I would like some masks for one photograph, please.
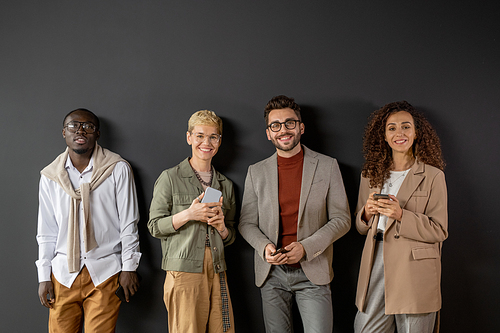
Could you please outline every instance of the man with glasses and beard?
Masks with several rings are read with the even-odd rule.
[[[130,165],[118,155],[96,144],[100,134],[98,117],[87,109],[78,109],[70,112],[64,119],[62,133],[67,145],[66,150],[41,171],[37,239],[39,246],[39,258],[36,263],[38,269],[39,287],[38,292],[41,304],[49,309],[49,332],[82,332],[82,326],[88,332],[114,332],[121,301],[115,294],[120,285],[123,290],[124,300],[128,302],[140,286],[136,271],[140,258],[137,223],[139,218],[135,185]]]
[[[267,103],[264,113],[267,137],[276,147],[276,153],[270,157],[249,167],[245,184],[239,228],[241,234],[255,250],[255,273],[256,285],[261,288],[261,294],[266,332],[293,332],[292,307],[295,298],[303,323],[305,332],[333,332],[333,314],[330,285],[333,278],[332,260],[333,254],[333,243],[350,230],[350,214],[346,195],[338,165],[335,159],[315,152],[300,144],[300,139],[305,127],[301,120],[300,108],[292,98],[281,95],[273,98]]]

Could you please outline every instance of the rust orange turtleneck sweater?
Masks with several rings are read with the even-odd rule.
[[[280,232],[278,240],[278,247],[284,247],[297,240],[297,226],[302,176],[303,164],[303,149],[295,156],[288,158],[277,156],[278,170],[279,198],[280,214]]]

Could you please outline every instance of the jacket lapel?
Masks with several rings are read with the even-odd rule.
[[[302,146],[304,150],[304,157],[302,178],[300,198],[298,216],[298,227],[302,226],[302,218],[306,203],[308,198],[315,174],[316,169],[317,167],[318,161],[313,155],[311,151],[304,146]]]
[[[265,172],[263,173],[268,175],[266,187],[269,195],[269,199],[271,203],[272,210],[271,215],[272,220],[272,224],[274,231],[279,232],[279,200],[278,193],[279,189],[278,182],[278,175],[277,156],[276,152],[267,162],[265,168],[271,171],[267,173]]]
[[[220,174],[216,172],[215,168],[212,165],[212,169],[213,175],[211,187],[212,187],[220,191],[222,191],[221,181],[223,180],[222,176],[220,176]]]
[[[405,208],[406,204],[411,196],[420,184],[425,178],[424,172],[425,170],[425,164],[420,162],[416,161],[405,178],[398,193],[396,197],[399,201],[400,207]],[[386,231],[394,221],[394,219],[389,219],[386,228]]]
[[[189,178],[190,183],[195,187],[199,188],[200,194],[204,192],[203,188],[201,184],[194,173],[194,172],[189,162],[189,158],[186,158],[180,165],[181,173],[182,177],[187,178]]]
[[[374,229],[376,233],[377,231],[378,221],[380,217],[380,214],[374,214],[371,219],[373,220],[371,224],[372,226],[376,226],[375,227],[371,229]],[[360,191],[362,193],[370,193],[372,192],[381,193],[381,187],[377,186],[372,188],[367,187],[367,190],[362,192]],[[366,203],[368,196],[361,202],[363,202],[361,208],[362,206],[363,208]],[[357,206],[358,214],[360,209],[359,207],[358,207]]]

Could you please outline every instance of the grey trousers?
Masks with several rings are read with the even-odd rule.
[[[371,273],[367,295],[366,307],[365,312],[358,311],[355,318],[354,327],[355,333],[387,333],[394,332],[397,326],[397,333],[432,333],[434,328],[436,312],[420,314],[407,314],[385,315],[385,295],[384,274],[383,251],[383,241],[377,241],[375,248],[374,261]]]
[[[298,307],[304,327],[304,333],[333,333],[333,310],[330,285],[316,285],[309,281],[301,268],[295,268],[285,265],[279,266],[272,266],[269,276],[261,288],[264,320],[267,333],[288,333],[293,331],[292,307],[294,297]]]

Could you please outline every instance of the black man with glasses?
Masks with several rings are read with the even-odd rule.
[[[333,278],[332,260],[333,254],[333,243],[350,230],[350,216],[347,198],[337,161],[330,157],[315,152],[300,144],[300,140],[305,128],[301,120],[300,108],[292,98],[281,95],[272,98],[265,107],[266,134],[268,139],[274,144],[276,151],[272,156],[249,167],[246,179],[239,225],[239,232],[255,250],[255,283],[261,290],[264,320],[266,332],[293,332],[292,308],[293,302],[297,303],[305,333],[320,332],[331,333],[333,329],[333,314],[330,285]]]
[[[123,290],[124,300],[128,302],[138,289],[139,281],[136,271],[141,257],[137,224],[139,217],[136,190],[131,167],[122,157],[96,144],[100,134],[98,116],[86,109],[75,109],[64,118],[62,134],[66,141],[67,149],[41,171],[37,239],[39,247],[39,258],[36,262],[39,281],[39,296],[41,304],[49,309],[49,332],[81,333],[84,326],[86,332],[115,332],[121,299],[115,294],[120,285]]]

